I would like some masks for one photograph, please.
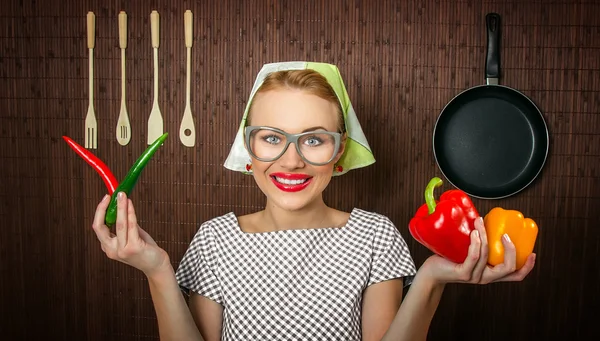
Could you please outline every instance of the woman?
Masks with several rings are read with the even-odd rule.
[[[104,223],[104,216],[109,200],[106,196],[97,207],[93,227],[107,256],[140,269],[147,276],[158,319],[161,340],[322,340],[424,340],[446,283],[456,282],[484,284],[492,282],[521,280],[533,269],[535,254],[531,255],[523,268],[515,272],[515,248],[507,237],[503,241],[505,249],[505,262],[493,268],[487,266],[487,241],[482,219],[477,221],[467,258],[463,264],[456,264],[433,254],[417,271],[404,239],[389,219],[383,215],[355,208],[349,213],[326,206],[322,194],[332,177],[374,163],[374,158],[351,105],[338,69],[333,65],[321,63],[290,62],[265,65],[257,78],[230,154],[225,163],[228,169],[251,174],[266,197],[265,210],[238,217],[232,212],[202,223],[175,273],[167,255],[138,224],[132,201],[119,194],[116,235],[111,235]],[[410,284],[410,289],[401,303],[403,290]],[[181,290],[189,296],[187,303]]]

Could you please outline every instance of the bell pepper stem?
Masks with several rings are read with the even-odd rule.
[[[434,195],[434,189],[442,185],[443,181],[438,177],[433,177],[430,181],[426,187],[424,194],[425,195],[425,199],[428,209],[428,214],[432,214],[434,211],[435,213],[436,203]]]

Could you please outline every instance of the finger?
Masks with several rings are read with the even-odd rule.
[[[488,250],[487,235],[484,224],[483,218],[479,217],[475,221],[474,225],[480,237],[480,255],[476,265],[475,266],[471,280],[472,281],[477,283],[481,281],[485,268],[486,270],[488,259]]]
[[[109,243],[111,239],[110,232],[104,223],[105,219],[106,210],[109,204],[110,195],[105,195],[104,197],[98,205],[96,209],[93,221],[92,227],[98,239],[102,243]]]
[[[468,252],[467,256],[464,262],[458,266],[458,271],[462,280],[466,282],[471,281],[473,271],[480,257],[480,248],[481,243],[478,230],[473,230],[470,235],[471,241]]]
[[[116,226],[117,244],[118,250],[123,250],[127,243],[127,224],[128,220],[127,207],[127,200],[125,193],[119,191],[117,198],[117,211]]]
[[[480,217],[476,220],[479,220],[479,222],[480,223],[476,224],[476,227],[480,227],[480,233],[482,233],[481,235],[482,247],[485,246],[487,250],[488,245],[488,241],[486,227],[485,229],[484,219],[481,217]],[[487,252],[486,250],[486,254],[487,256]]]
[[[130,239],[135,238],[139,238],[146,243],[157,246],[157,244],[151,236],[144,230],[139,226],[137,222],[137,218],[133,204],[131,200],[129,200],[129,207],[128,216],[130,217],[129,224],[134,226],[130,226],[129,237]]]
[[[485,284],[496,281],[511,274],[515,273],[516,265],[516,249],[510,238],[507,234],[502,235],[502,240],[504,251],[504,262],[494,267],[484,275],[482,282]]]
[[[514,244],[506,232],[503,236],[502,241],[504,248],[504,263],[507,267],[506,271],[510,273],[515,271],[516,267],[516,248]]]
[[[137,241],[140,237],[139,238],[137,219],[132,201],[128,198],[128,209],[127,213],[128,227],[128,239],[133,241]]]
[[[506,276],[499,278],[493,282],[506,282],[521,281],[531,272],[535,265],[536,254],[532,253],[528,257],[525,263],[522,268]]]

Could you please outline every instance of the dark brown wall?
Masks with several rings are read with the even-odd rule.
[[[540,106],[548,123],[552,147],[543,173],[529,188],[515,196],[497,201],[474,200],[483,213],[495,206],[518,208],[540,224],[537,265],[526,282],[483,286],[449,285],[431,327],[430,340],[540,340],[555,337],[565,340],[583,340],[586,333],[600,334],[590,313],[598,310],[600,169],[600,4],[595,1],[330,1],[316,2],[284,1],[3,1],[0,16],[0,302],[0,327],[2,340],[157,340],[156,322],[146,282],[140,272],[105,258],[90,227],[95,207],[106,191],[97,174],[69,149],[60,136],[68,135],[83,145],[84,119],[88,106],[86,28],[86,14],[90,9],[96,13],[95,102],[99,131],[97,155],[106,161],[120,180],[145,147],[147,119],[152,106],[152,57],[149,16],[153,9],[160,11],[160,104],[170,138],[150,163],[132,194],[142,226],[170,253],[175,267],[200,222],[231,210],[241,214],[260,209],[264,199],[251,178],[222,168],[255,76],[263,63],[287,60],[323,61],[338,64],[378,163],[334,180],[327,192],[328,202],[344,210],[355,206],[389,215],[406,238],[419,266],[430,253],[409,236],[406,223],[422,201],[422,191],[429,178],[439,174],[431,149],[431,131],[443,105],[461,90],[483,83],[484,15],[493,10],[503,15],[503,84],[520,89]],[[197,128],[197,146],[188,149],[179,143],[178,130],[185,103],[185,56],[183,14],[187,8],[194,12],[192,108]],[[124,9],[129,17],[129,46],[127,50],[127,104],[133,128],[131,144],[122,148],[113,137],[120,104],[120,61],[117,16]]]

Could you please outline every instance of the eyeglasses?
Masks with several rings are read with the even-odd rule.
[[[317,166],[325,165],[334,159],[340,148],[341,134],[336,132],[322,131],[313,131],[296,134],[290,134],[276,128],[261,126],[247,126],[245,129],[245,142],[250,154],[259,161],[268,162],[274,161],[280,158],[286,151],[290,143],[294,143],[296,150],[302,159],[308,163]]]

